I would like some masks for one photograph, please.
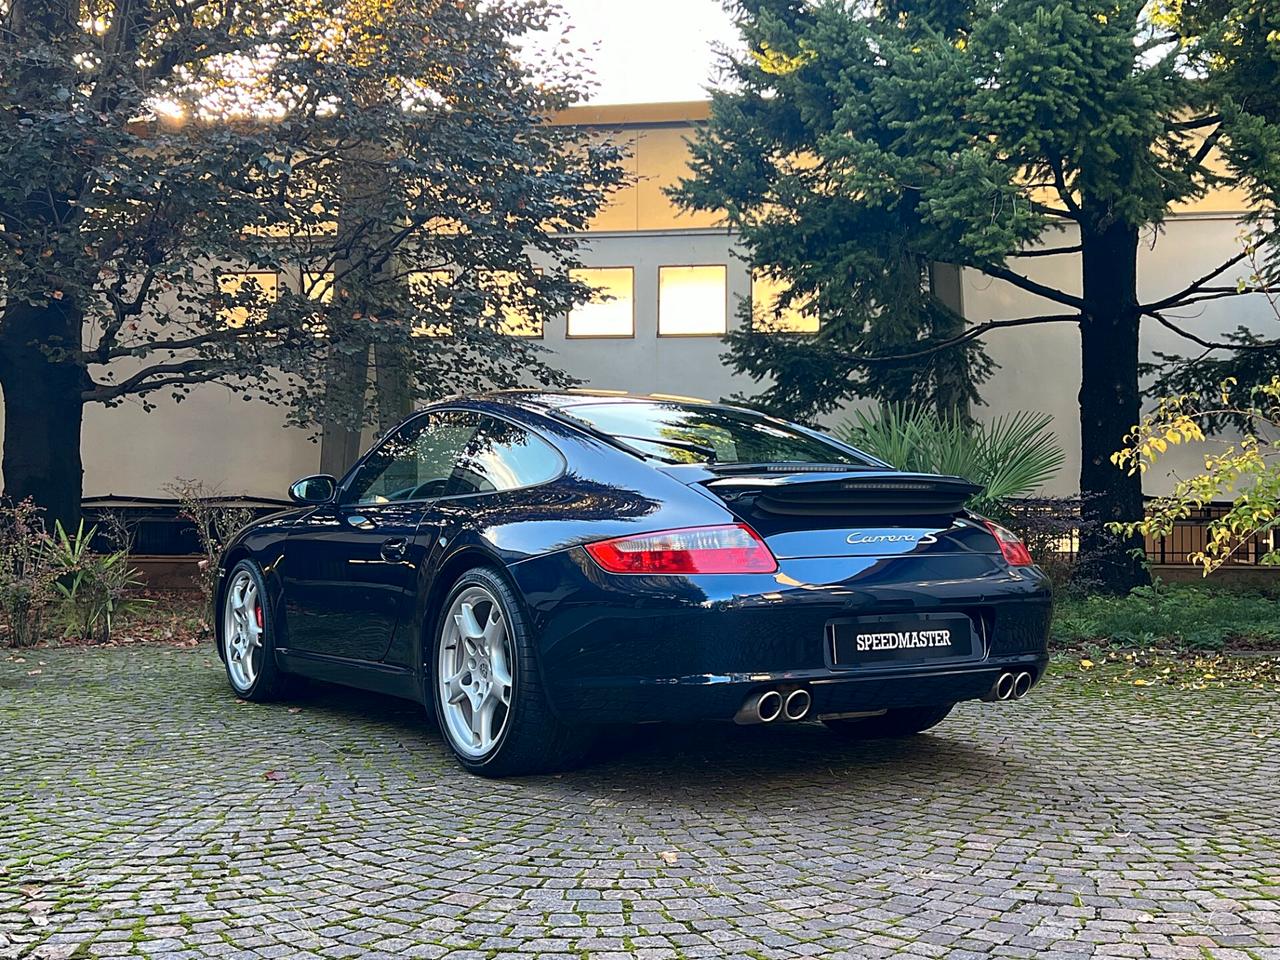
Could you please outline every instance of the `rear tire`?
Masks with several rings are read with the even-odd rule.
[[[823,720],[824,724],[834,733],[850,739],[870,739],[904,737],[918,734],[939,724],[948,716],[955,704],[950,703],[932,706],[892,709],[883,714],[872,717]]]
[[[444,740],[464,769],[489,778],[557,771],[582,761],[591,743],[590,731],[569,726],[558,719],[552,711],[540,675],[532,634],[513,590],[496,570],[481,566],[464,573],[450,589],[434,629],[426,670],[434,711]]]

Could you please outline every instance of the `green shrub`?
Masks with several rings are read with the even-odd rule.
[[[180,516],[194,524],[204,557],[198,563],[198,584],[205,601],[201,608],[206,633],[212,631],[212,598],[216,581],[217,563],[224,545],[236,532],[255,519],[257,515],[252,509],[238,505],[222,495],[218,489],[198,480],[178,478],[163,488],[180,503]]]
[[[1280,607],[1275,599],[1262,594],[1198,584],[1159,584],[1149,587],[1140,587],[1123,597],[1102,596],[1062,597],[1055,608],[1052,637],[1055,644],[1103,643],[1118,646],[1173,646],[1199,650],[1219,650],[1232,643],[1269,646],[1280,645]]]
[[[842,439],[900,469],[962,477],[986,488],[969,505],[977,511],[1003,516],[1006,501],[1030,495],[1057,474],[1066,457],[1050,427],[1053,419],[1048,415],[1023,411],[1001,416],[985,423],[971,422],[957,415],[944,415],[931,408],[891,403],[882,407],[855,411],[852,418],[837,431]]]
[[[58,574],[55,587],[62,600],[58,610],[64,625],[64,636],[100,642],[109,641],[115,617],[146,601],[129,596],[141,584],[125,550],[109,553],[94,553],[89,549],[98,528],[86,529],[82,520],[73,536],[68,535],[60,523],[55,523],[55,534],[48,548],[50,559]]]
[[[50,539],[45,531],[39,510],[29,498],[19,502],[0,502],[0,617],[7,628],[9,644],[18,647],[29,646],[41,639],[41,630],[46,609],[55,597],[54,586],[57,573],[49,558]]]

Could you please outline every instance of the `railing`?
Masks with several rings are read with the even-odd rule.
[[[86,498],[81,502],[86,527],[98,525],[94,548],[106,551],[120,548],[112,541],[108,514],[127,526],[133,554],[152,556],[189,556],[203,553],[195,525],[182,514],[182,508],[176,500],[161,498],[103,496]],[[216,504],[247,508],[256,517],[275,512],[289,505],[288,501],[258,498],[228,496],[211,498]]]
[[[1041,551],[1055,554],[1064,560],[1073,559],[1078,552],[1080,535],[1080,501],[1074,498],[1036,500],[1032,499],[1017,501],[1012,510],[1021,532]],[[1190,557],[1204,550],[1209,540],[1208,524],[1224,515],[1230,510],[1230,504],[1216,503],[1195,511],[1186,519],[1175,523],[1173,530],[1168,536],[1160,538],[1147,537],[1145,541],[1146,556],[1151,563],[1162,565],[1196,565]],[[1276,549],[1275,535],[1269,533],[1248,539],[1227,563],[1232,566],[1258,566],[1262,557]]]
[[[84,500],[86,525],[101,521],[107,512],[123,516],[133,532],[134,553],[175,557],[200,553],[199,541],[192,523],[181,515],[177,501],[145,498],[99,497]],[[1079,549],[1080,503],[1076,498],[1018,500],[1012,510],[1019,530],[1030,541],[1034,552],[1055,554],[1065,561],[1073,559]],[[1229,511],[1229,504],[1214,504],[1201,509],[1184,521],[1177,523],[1169,536],[1159,539],[1147,538],[1146,551],[1150,563],[1164,565],[1192,565],[1191,556],[1204,549],[1208,541],[1208,523]],[[1262,557],[1276,548],[1275,538],[1270,534],[1250,539],[1228,562],[1233,566],[1250,566],[1259,564]],[[218,501],[250,508],[258,516],[287,507],[289,502],[255,498],[225,497]],[[108,549],[112,546],[104,542],[101,548]]]

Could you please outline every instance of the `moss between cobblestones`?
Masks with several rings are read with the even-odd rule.
[[[294,704],[234,705],[212,650],[42,650],[42,674],[27,678],[28,663],[1,661],[0,718],[13,733],[0,746],[0,930],[28,954],[56,935],[93,958],[122,948],[142,956],[164,947],[197,956],[267,956],[416,947],[502,957],[517,947],[590,956],[599,945],[678,958],[741,955],[767,960],[905,951],[913,940],[939,953],[1044,956],[1085,943],[1102,956],[1136,944],[1181,955],[1194,938],[1265,957],[1280,944],[1280,698],[1245,679],[1204,682],[1203,690],[1160,679],[1161,664],[1060,661],[1029,699],[1013,705],[963,704],[934,733],[904,741],[844,743],[814,724],[751,730],[719,725],[648,731],[603,763],[559,776],[495,783],[462,774],[414,705],[321,688]],[[26,912],[28,882],[43,887],[50,925],[37,929]],[[666,868],[656,857],[678,849],[679,863]]]

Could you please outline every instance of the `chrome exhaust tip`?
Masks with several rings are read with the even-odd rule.
[[[1032,675],[1028,671],[1023,671],[1018,674],[1014,680],[1012,690],[1012,698],[1016,700],[1022,699],[1028,693],[1031,688],[1033,681]]]
[[[801,688],[791,691],[786,697],[784,707],[784,715],[788,721],[801,721],[808,713],[812,703],[811,696],[806,689]]]
[[[755,705],[756,718],[763,723],[770,723],[777,719],[783,711],[784,703],[781,693],[775,690],[768,690],[759,695]]]
[[[995,698],[999,701],[1008,701],[1013,695],[1015,684],[1015,679],[1013,674],[1007,672],[1001,674],[995,684]]]
[[[784,696],[779,690],[765,689],[748,695],[733,718],[734,722],[741,725],[750,725],[773,722],[782,715],[784,707]]]

